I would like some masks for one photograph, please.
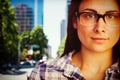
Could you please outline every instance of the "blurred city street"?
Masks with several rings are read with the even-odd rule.
[[[6,72],[2,73],[0,73],[0,80],[27,80],[27,76],[29,76],[31,72],[34,67],[34,65],[30,65],[27,63],[25,64],[20,66],[20,69],[14,70],[14,68],[11,72],[10,70]]]
[[[49,59],[58,57],[59,56],[63,53],[64,47],[61,45],[64,45],[64,43],[61,44],[62,40],[65,40],[67,27],[67,16],[68,10],[70,3],[71,0],[58,0],[60,1],[54,0],[53,1],[47,0],[3,0],[1,4],[1,11],[0,13],[3,20],[1,21],[2,25],[0,27],[0,54],[1,52],[0,61],[0,80],[26,80],[32,70],[35,66],[35,65],[38,60],[45,61]],[[63,5],[58,5],[61,4]],[[6,15],[7,13],[7,17]],[[56,33],[57,31],[57,35]]]

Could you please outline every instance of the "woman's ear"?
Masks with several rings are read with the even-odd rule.
[[[73,21],[73,28],[76,29],[77,29],[77,20],[74,16]]]
[[[74,29],[77,29],[77,23],[75,21],[73,24]]]

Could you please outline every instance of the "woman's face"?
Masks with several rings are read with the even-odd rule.
[[[118,21],[120,22],[120,20],[118,16],[118,13],[120,13],[118,4],[117,4],[115,0],[108,0],[110,1],[106,0],[83,0],[79,7],[79,12],[90,12],[90,14],[79,15],[86,20],[84,22],[83,19],[77,18],[77,21],[75,26],[74,26],[77,30],[78,36],[82,44],[81,46],[84,48],[88,49],[92,51],[98,52],[102,52],[110,50],[112,50],[113,46],[116,44],[120,37],[120,23],[118,25]],[[100,17],[100,15],[99,16],[100,18],[99,19],[97,18],[95,22],[94,19],[98,16],[93,14],[95,13],[96,14],[100,14],[102,15],[106,14],[107,15],[104,19]],[[116,14],[117,15],[117,19],[113,19],[116,18]],[[118,20],[117,22],[114,21]]]

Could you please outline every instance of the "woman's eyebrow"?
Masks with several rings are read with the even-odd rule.
[[[84,11],[89,11],[97,13],[97,11],[93,9],[85,8],[87,9],[81,10]]]
[[[106,13],[117,13],[115,12],[120,13],[120,11],[114,10],[108,10],[110,11],[106,11]]]

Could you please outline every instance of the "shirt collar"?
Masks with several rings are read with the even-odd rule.
[[[71,52],[67,55],[64,56],[60,58],[55,58],[57,59],[53,62],[55,63],[49,64],[52,65],[52,69],[54,67],[55,70],[60,71],[61,71],[63,75],[70,78],[74,78],[76,80],[84,80],[83,76],[78,67],[77,67],[71,63],[71,59],[73,54],[74,54],[74,50],[73,52]],[[110,74],[115,75],[119,73],[120,73],[119,69],[118,68],[118,63],[113,64],[110,68],[107,69],[105,73],[106,73],[106,78],[111,76],[108,75]]]
[[[60,71],[61,71],[63,75],[70,78],[74,78],[76,80],[81,79],[79,80],[84,80],[81,78],[83,78],[81,73],[78,67],[77,67],[71,63],[71,59],[73,54],[74,54],[74,50],[73,52],[71,52],[67,55],[65,55],[65,56],[61,58],[57,58],[55,62],[52,64],[50,65],[54,65],[51,67],[54,67],[55,70]]]

